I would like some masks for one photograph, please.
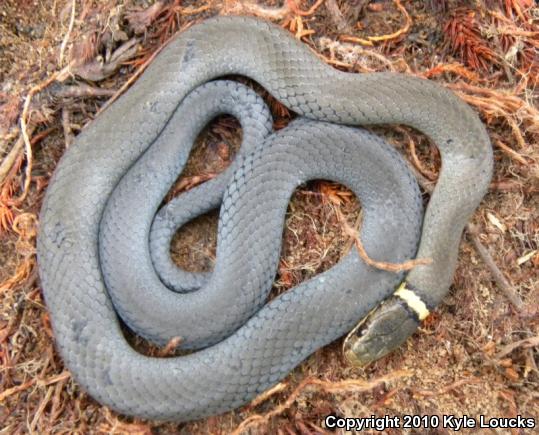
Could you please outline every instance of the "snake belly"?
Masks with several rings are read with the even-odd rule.
[[[59,351],[75,378],[97,400],[124,414],[167,420],[191,420],[237,408],[281,379],[313,351],[344,334],[373,307],[391,293],[402,277],[367,267],[353,251],[331,269],[290,290],[258,309],[274,277],[287,201],[297,185],[312,178],[330,178],[348,185],[360,198],[364,211],[361,239],[369,255],[380,260],[398,262],[414,256],[421,222],[421,208],[416,184],[398,155],[380,139],[361,130],[335,125],[406,124],[427,134],[440,148],[443,167],[423,220],[417,257],[432,258],[432,264],[415,268],[405,279],[417,289],[424,289],[426,302],[434,307],[447,291],[452,280],[461,232],[486,190],[492,173],[492,151],[485,129],[473,111],[451,93],[433,83],[413,77],[391,73],[349,74],[336,71],[316,58],[307,48],[276,26],[248,17],[219,17],[190,28],[165,48],[131,89],[84,130],[63,157],[52,178],[42,208],[38,241],[39,272]],[[231,74],[243,75],[259,83],[287,107],[305,118],[270,136],[237,162],[221,206],[217,254],[237,253],[234,261],[213,271],[207,283],[216,288],[205,304],[193,302],[201,319],[193,324],[193,348],[216,343],[193,354],[171,358],[153,358],[139,354],[127,343],[106,285],[99,256],[101,224],[107,204],[123,177],[158,139],[177,109],[191,92],[208,81]],[[159,342],[167,339],[171,330],[153,332],[153,325],[140,325],[140,333]],[[225,337],[212,329],[214,317],[227,324]],[[133,295],[139,305],[144,305],[143,290]],[[228,319],[241,310],[242,322]],[[212,296],[222,293],[218,302],[213,309]],[[249,273],[252,268],[260,270],[260,275]],[[130,313],[118,311],[129,320]],[[191,334],[182,330],[174,335]]]

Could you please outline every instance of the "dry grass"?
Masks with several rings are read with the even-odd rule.
[[[342,11],[341,20],[351,16],[342,2],[296,0],[255,2],[235,0],[198,2],[161,0],[146,8],[133,1],[120,2],[54,1],[33,2],[6,0],[0,19],[0,389],[0,425],[2,433],[50,432],[159,433],[179,432],[229,433],[323,433],[322,416],[334,412],[348,416],[438,414],[539,417],[538,326],[539,270],[539,113],[537,107],[538,33],[539,10],[528,0],[491,0],[484,3],[447,0],[426,2],[388,1],[365,4],[356,21],[345,21],[346,34],[336,30],[336,7]],[[474,234],[463,238],[452,292],[402,348],[361,371],[347,366],[341,352],[341,340],[318,351],[277,386],[245,408],[190,424],[162,424],[119,416],[94,401],[78,388],[56,353],[48,314],[43,302],[36,270],[35,243],[40,203],[48,181],[72,134],[76,133],[137,77],[161,46],[179,30],[214,14],[247,13],[276,21],[314,49],[326,62],[346,71],[398,71],[427,77],[448,87],[476,109],[487,126],[495,149],[495,173],[491,189],[474,217]],[[354,243],[343,228],[341,214],[347,222],[360,222],[360,205],[345,187],[325,181],[314,181],[298,189],[290,202],[274,295],[283,292],[335,263]],[[221,118],[204,134],[175,190],[179,192],[209,178],[227,165],[239,143],[238,124],[229,118]],[[179,264],[194,270],[211,269],[214,255],[216,214],[201,218],[182,229],[171,247]],[[427,139],[408,128],[376,128],[409,159],[428,195],[439,172],[439,152]],[[493,267],[523,304],[516,310],[495,282]],[[270,99],[279,129],[291,118],[287,110]],[[485,247],[493,263],[487,266],[476,247],[478,242]],[[71,71],[86,79],[86,84],[71,75]]]

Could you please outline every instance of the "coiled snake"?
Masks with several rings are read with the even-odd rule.
[[[439,303],[451,284],[462,230],[487,189],[492,169],[492,151],[485,129],[473,111],[450,92],[433,83],[410,76],[388,73],[352,74],[336,71],[316,58],[305,46],[274,25],[251,18],[222,16],[192,27],[166,47],[132,88],[82,132],[60,161],[47,191],[42,211],[38,248],[39,271],[59,350],[78,382],[97,400],[125,414],[161,419],[190,420],[230,410],[245,403],[278,381],[311,353],[347,332],[376,305],[396,291],[350,341],[347,356],[364,363],[387,353],[415,330],[419,317]],[[333,179],[349,186],[360,198],[364,212],[361,239],[371,258],[398,263],[416,256],[433,259],[431,264],[414,268],[401,286],[402,276],[368,267],[353,251],[332,268],[263,305],[276,271],[285,212],[291,193],[302,182],[315,178]],[[158,210],[163,197],[183,167],[193,140],[204,125],[219,113],[230,113],[239,119],[245,133],[241,152],[228,172]],[[406,124],[428,135],[440,147],[442,171],[423,219],[418,187],[399,155],[374,135],[345,125]],[[167,256],[169,239],[178,225],[221,203],[216,266],[210,275],[190,274],[174,268]],[[151,358],[132,350],[122,332],[117,313],[138,333],[160,344],[178,335],[186,348],[204,349],[178,358]],[[276,99],[301,116],[286,128],[270,135],[271,118],[261,99],[244,85],[211,80],[232,74],[245,76],[264,86]]]

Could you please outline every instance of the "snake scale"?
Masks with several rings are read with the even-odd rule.
[[[83,131],[62,158],[49,184],[41,213],[38,246],[39,273],[60,354],[78,382],[97,400],[124,414],[156,419],[187,421],[235,409],[278,382],[310,354],[348,331],[386,298],[352,342],[349,352],[365,363],[388,352],[414,331],[419,321],[412,299],[428,310],[438,305],[451,284],[462,230],[487,189],[492,170],[492,149],[486,132],[475,112],[451,93],[437,84],[411,76],[389,73],[354,74],[337,71],[319,60],[308,48],[272,24],[248,17],[217,17],[189,28],[163,50],[132,88]],[[337,265],[264,304],[277,269],[285,212],[291,194],[300,183],[317,178],[333,179],[346,185],[360,198],[364,213],[360,237],[368,254],[379,261],[401,262],[416,256],[433,259],[431,264],[415,267],[392,297],[404,276],[370,268],[352,250]],[[231,167],[221,176],[184,194],[160,209],[160,203],[186,161],[191,145],[203,126],[221,112],[237,116],[243,128],[243,146]],[[400,155],[376,136],[351,125],[406,124],[428,135],[441,151],[443,169],[424,215],[418,186]],[[211,274],[191,274],[174,267],[167,255],[170,238],[179,225],[221,204],[215,267]],[[118,315],[138,334],[160,344],[180,335],[183,347],[201,350],[182,356],[167,358],[146,357],[133,349],[124,337]],[[271,117],[261,98],[244,85],[216,79],[239,74],[259,83],[299,117],[284,129],[271,133]]]

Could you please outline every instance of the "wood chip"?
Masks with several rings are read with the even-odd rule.
[[[534,250],[522,256],[517,259],[517,265],[519,266],[525,263],[534,257],[538,252],[537,250]]]
[[[497,228],[504,233],[508,230],[507,229],[506,227],[493,213],[487,212],[487,218],[491,224],[495,226]]]

